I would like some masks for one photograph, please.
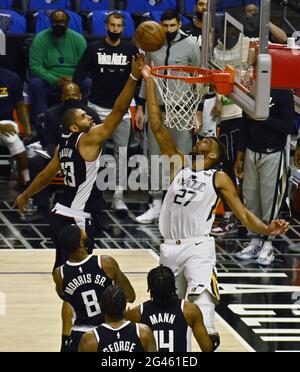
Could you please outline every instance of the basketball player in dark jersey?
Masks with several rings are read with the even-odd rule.
[[[91,332],[85,334],[81,339],[79,346],[79,352],[157,352],[154,336],[150,328],[144,324],[136,324],[125,320],[124,318],[126,307],[126,298],[123,289],[122,289],[115,285],[110,285],[104,292],[101,298],[101,308],[105,317],[105,322]]]
[[[174,274],[170,268],[162,265],[151,270],[148,275],[147,279],[151,300],[144,303],[126,312],[125,318],[138,323],[140,322],[149,326],[152,330],[155,337],[159,352],[187,352],[191,351],[191,330],[200,348],[204,352],[211,352],[217,348],[220,342],[218,334],[208,335],[207,331],[203,323],[203,319],[202,314],[198,306],[187,301],[179,299],[176,293],[175,280]]]
[[[131,73],[125,86],[115,103],[111,113],[107,117],[101,125],[95,125],[91,117],[86,114],[82,109],[71,109],[66,112],[64,118],[64,134],[53,158],[43,171],[38,174],[27,189],[16,199],[14,207],[18,207],[20,214],[24,213],[28,199],[46,187],[61,170],[64,175],[65,191],[59,201],[52,210],[50,225],[53,240],[56,247],[56,260],[53,269],[65,263],[67,256],[63,247],[58,244],[58,236],[65,226],[75,223],[86,231],[89,239],[88,245],[90,254],[92,253],[94,242],[94,230],[92,218],[94,205],[98,205],[98,191],[96,185],[96,181],[100,166],[100,157],[104,142],[112,136],[128,109],[136,89],[136,84],[141,76],[141,68],[144,63],[144,56],[137,56],[132,58]],[[69,337],[70,331],[67,326],[70,322],[69,318],[71,311],[67,303],[64,303],[62,311],[63,329],[63,339]]]
[[[117,263],[112,257],[105,255],[98,256],[88,255],[88,248],[86,247],[87,235],[85,231],[81,229],[76,225],[71,225],[64,228],[59,237],[60,242],[63,244],[69,255],[69,260],[62,266],[56,269],[53,274],[53,278],[56,284],[56,290],[59,296],[66,301],[72,306],[74,323],[72,329],[69,345],[69,351],[78,351],[78,346],[81,336],[86,332],[95,328],[104,321],[100,306],[100,301],[104,290],[114,282],[124,290],[126,301],[132,303],[135,299],[135,292],[128,279],[121,271]]]

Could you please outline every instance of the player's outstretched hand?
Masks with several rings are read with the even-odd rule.
[[[18,208],[19,212],[19,213],[23,215],[25,212],[28,200],[29,199],[25,198],[23,194],[20,194],[16,199],[14,204],[13,207],[14,208]]]
[[[269,225],[267,234],[270,235],[275,236],[279,235],[284,234],[288,231],[289,227],[289,222],[288,222],[284,220],[273,220]]]
[[[132,63],[131,72],[133,76],[137,79],[140,79],[142,76],[142,70],[144,66],[145,62],[145,58],[144,54],[136,54],[138,55],[132,56]]]
[[[146,79],[146,81],[151,78],[151,68],[150,66],[145,64],[143,67],[142,71],[142,75],[145,81]]]

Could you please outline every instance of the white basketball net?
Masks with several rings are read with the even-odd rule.
[[[198,83],[194,84],[188,83],[182,80],[159,77],[152,75],[157,87],[162,100],[164,103],[166,116],[164,124],[170,128],[176,128],[180,131],[185,130],[190,130],[194,128],[199,128],[199,121],[197,117],[197,113],[199,105],[201,102],[204,95],[208,93],[209,84],[205,83]],[[188,73],[184,71],[178,71],[166,70],[162,72],[166,75],[177,76],[185,76],[189,77],[194,76],[198,77],[200,73]]]

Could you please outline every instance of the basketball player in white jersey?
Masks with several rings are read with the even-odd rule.
[[[65,226],[75,223],[87,232],[89,253],[92,253],[94,233],[92,217],[93,209],[97,203],[97,194],[98,190],[96,182],[100,167],[100,158],[104,142],[109,139],[117,128],[128,109],[136,89],[136,84],[141,76],[141,68],[145,57],[137,55],[132,58],[131,73],[125,86],[117,99],[111,112],[101,125],[95,125],[91,117],[87,115],[85,111],[78,109],[68,110],[64,117],[64,128],[67,132],[62,135],[61,142],[56,150],[53,158],[43,171],[38,174],[27,189],[17,197],[14,206],[18,208],[20,213],[24,213],[28,199],[46,187],[58,173],[62,171],[64,175],[65,191],[52,211],[50,224],[53,242],[56,246],[56,258],[54,269],[64,264],[68,258],[64,248],[59,245],[58,236]],[[63,324],[62,347],[69,338],[71,330],[69,326],[72,311],[65,301],[62,312]]]
[[[267,226],[247,209],[243,205],[229,176],[225,173],[212,168],[222,160],[224,149],[219,140],[214,137],[200,139],[193,148],[191,155],[191,165],[176,147],[172,137],[162,123],[160,108],[157,102],[155,91],[155,84],[150,74],[150,66],[143,66],[143,76],[146,81],[147,97],[147,103],[150,125],[160,147],[161,154],[176,158],[171,165],[171,177],[172,183],[165,197],[160,216],[159,227],[165,242],[160,246],[160,263],[171,268],[175,275],[179,299],[188,296],[189,300],[197,304],[201,310],[208,333],[215,333],[214,319],[215,305],[219,300],[219,296],[215,266],[216,266],[216,255],[214,238],[209,235],[214,221],[216,208],[218,204],[220,195],[243,225],[252,231],[265,235],[278,235],[286,233],[289,223],[283,220],[274,220]]]

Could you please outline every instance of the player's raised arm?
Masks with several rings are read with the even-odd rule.
[[[135,292],[129,280],[123,272],[121,271],[119,266],[117,262],[110,256],[101,256],[101,259],[102,267],[106,274],[114,281],[116,285],[123,289],[124,292],[126,297],[127,302],[133,303],[134,302],[136,297]]]
[[[45,188],[57,174],[61,170],[59,158],[58,154],[58,150],[56,149],[54,156],[50,162],[34,179],[26,190],[16,198],[13,208],[18,208],[20,213],[23,214],[25,211],[26,206],[29,198],[36,194]]]
[[[132,57],[132,66],[131,73],[128,79],[126,84],[117,99],[113,107],[112,111],[107,117],[102,124],[92,127],[89,132],[84,135],[81,140],[81,143],[88,146],[95,144],[101,146],[105,141],[111,137],[120,123],[123,117],[128,110],[131,102],[136,90],[136,86],[137,82],[141,77],[141,69],[143,65],[144,61],[144,56],[137,55]]]
[[[220,192],[224,199],[227,205],[228,205],[235,215],[244,226],[251,231],[259,234],[276,236],[287,232],[289,225],[289,223],[284,220],[274,220],[268,226],[264,223],[244,206],[241,201],[231,180],[227,174],[223,172],[217,172],[216,177],[216,187]]]
[[[183,154],[177,148],[173,139],[171,135],[165,127],[164,127],[160,108],[158,104],[155,87],[155,83],[150,74],[150,67],[146,65],[142,68],[142,72],[145,82],[146,86],[147,98],[147,107],[150,125],[153,133],[160,147],[161,154],[171,156],[175,155],[179,155],[183,158]]]

